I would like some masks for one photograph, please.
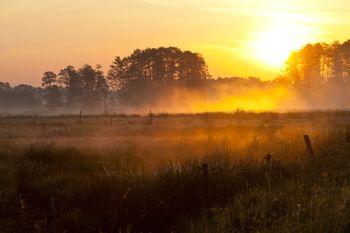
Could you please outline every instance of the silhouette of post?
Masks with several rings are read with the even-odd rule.
[[[309,135],[304,135],[304,139],[306,146],[308,152],[310,157],[313,159],[315,159],[314,151],[313,149]]]
[[[205,124],[208,125],[208,112],[206,112],[205,117]]]
[[[79,119],[79,123],[82,124],[82,111],[80,109]]]
[[[266,154],[266,156],[264,158],[265,161],[268,166],[271,166],[272,155],[270,154]]]
[[[152,112],[150,109],[149,116],[149,123],[152,124],[153,122],[153,117]]]

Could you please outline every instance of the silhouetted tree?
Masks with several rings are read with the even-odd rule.
[[[54,72],[48,71],[49,72],[45,72],[42,78],[42,87],[47,88],[45,87],[50,87],[57,84],[57,76]]]
[[[295,86],[301,89],[307,89],[308,91],[322,87],[331,83],[340,85],[341,83],[348,82],[350,78],[350,40],[342,44],[335,42],[331,44],[322,43],[312,44],[308,44],[298,51],[292,53],[286,63],[285,76],[289,78]]]
[[[45,72],[42,78],[42,86],[44,89],[44,93],[43,97],[44,103],[46,107],[53,108],[62,107],[62,92],[59,86],[58,85],[58,78],[56,74],[54,72],[48,71],[49,72]]]
[[[83,67],[79,69],[78,74],[80,78],[81,83],[80,85],[82,88],[82,103],[86,106],[91,107],[96,106],[103,102],[104,103],[108,89],[107,82],[102,71],[101,72],[99,65],[96,70],[92,66],[88,65],[84,65]]]
[[[127,79],[126,81],[126,72],[125,74],[126,69],[125,64],[127,62],[123,61],[119,56],[115,58],[112,64],[108,73],[108,83],[110,88],[115,91],[118,90],[125,91]]]
[[[208,68],[206,62],[199,54],[188,51],[183,52],[179,48],[173,47],[166,48],[162,47],[158,48],[150,48],[143,50],[136,49],[131,55],[124,58],[116,57],[112,64],[108,73],[108,79],[113,91],[118,91],[123,101],[131,102],[144,101],[150,101],[155,95],[159,94],[159,89],[163,89],[170,88],[181,83],[183,85],[199,86],[203,80],[205,80],[209,77]]]
[[[17,108],[36,108],[41,107],[42,103],[40,95],[41,95],[41,91],[37,88],[33,87],[29,85],[25,85],[21,84],[13,88],[13,91],[15,98],[14,97],[15,102],[14,106]]]
[[[74,105],[78,105],[82,102],[82,98],[83,88],[81,84],[81,79],[78,73],[73,66],[67,66],[67,67],[61,70],[58,75],[59,77],[59,83],[66,89],[67,93],[67,100],[66,102],[68,107],[73,107]]]

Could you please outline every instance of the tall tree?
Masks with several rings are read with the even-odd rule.
[[[290,78],[292,82],[296,87],[305,88],[309,91],[330,84],[328,83],[339,84],[346,82],[350,77],[350,43],[349,41],[342,44],[335,42],[331,44],[322,43],[312,44],[308,44],[298,51],[292,53],[286,63],[285,75]]]
[[[58,84],[58,78],[56,74],[54,72],[48,71],[49,72],[45,72],[42,78],[42,86],[44,89],[44,93],[43,98],[45,106],[49,107],[50,108],[54,108],[61,107],[62,105],[62,94],[61,90],[57,84]]]
[[[54,72],[48,71],[49,72],[45,72],[42,78],[42,87],[47,88],[45,87],[50,87],[57,84],[57,76]]]
[[[58,75],[59,77],[59,83],[66,89],[67,93],[67,101],[66,99],[67,106],[72,107],[75,105],[79,105],[82,101],[83,86],[82,85],[81,79],[78,73],[73,66],[67,66],[67,67],[61,70]]]
[[[112,64],[108,73],[107,80],[108,78],[108,83],[111,89],[115,91],[118,90],[125,91],[126,85],[126,75],[125,70],[126,72],[126,66],[125,68],[126,63],[124,59],[123,61],[118,55],[114,60]]]
[[[122,59],[120,57],[116,57],[112,64],[108,74],[108,78],[114,89],[120,90],[124,92],[127,92],[131,90],[150,89],[160,86],[167,86],[177,80],[196,83],[209,77],[208,68],[206,62],[199,54],[188,51],[183,52],[179,49],[174,47],[165,48],[161,47],[157,48],[141,50],[137,49],[129,56]]]

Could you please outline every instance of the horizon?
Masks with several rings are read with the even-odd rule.
[[[272,80],[280,74],[283,62],[291,51],[298,49],[305,44],[319,42],[347,41],[348,32],[343,29],[350,25],[350,7],[345,0],[327,1],[283,1],[270,0],[264,2],[253,0],[243,2],[222,0],[218,1],[207,0],[203,1],[193,0],[187,1],[135,0],[126,2],[106,0],[100,1],[95,0],[83,1],[39,1],[27,0],[20,2],[1,0],[0,5],[0,23],[2,30],[0,41],[0,80],[15,85],[23,83],[35,86],[40,86],[42,74],[49,69],[56,72],[68,65],[78,67],[84,64],[101,64],[104,72],[108,69],[115,56],[126,56],[137,48],[177,46],[182,49],[200,53],[208,63],[210,74],[214,77],[257,77],[263,80]]]
[[[198,232],[218,233],[235,232],[350,232],[350,0],[71,0],[0,0],[0,216],[0,233],[25,232],[61,233],[66,232],[106,233],[125,232],[193,233]]]

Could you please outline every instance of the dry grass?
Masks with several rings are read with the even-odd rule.
[[[7,232],[183,232],[348,232],[350,220],[350,190],[348,185],[350,174],[350,144],[346,142],[345,134],[350,118],[347,113],[327,113],[291,114],[266,114],[240,113],[240,115],[210,114],[207,125],[202,115],[161,115],[154,118],[154,124],[148,126],[146,117],[115,117],[113,127],[109,123],[109,118],[102,116],[84,118],[82,124],[78,124],[79,118],[66,118],[65,122],[60,118],[38,118],[35,123],[22,122],[23,118],[8,118],[0,128],[0,185],[1,189],[0,204],[0,232]],[[308,158],[303,138],[304,133],[310,135],[316,157],[315,161]],[[203,173],[202,164],[208,164],[208,177]],[[273,156],[270,164],[264,158],[268,152]]]

